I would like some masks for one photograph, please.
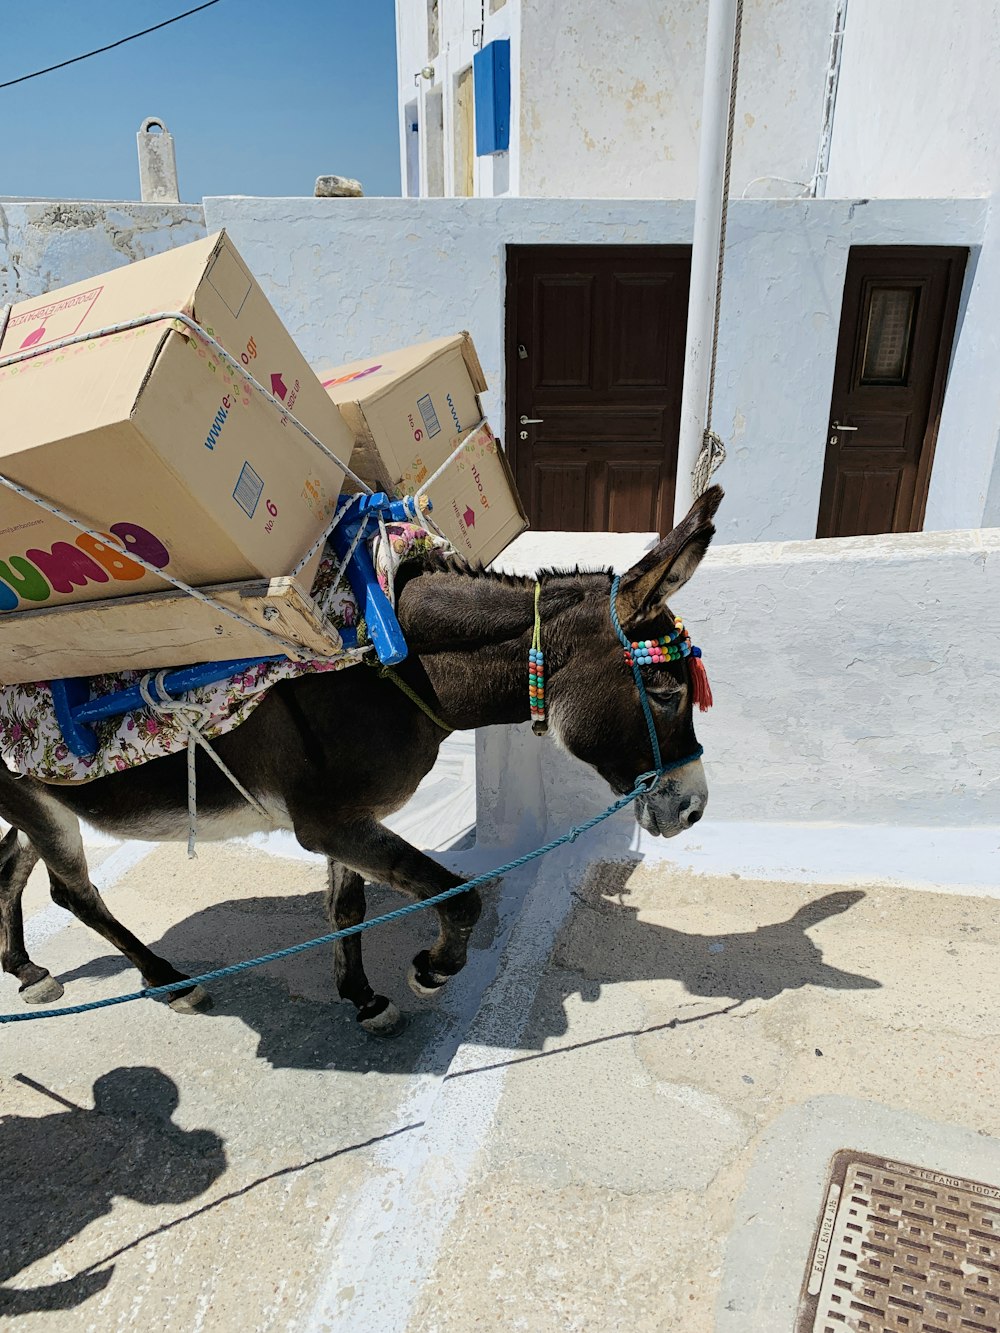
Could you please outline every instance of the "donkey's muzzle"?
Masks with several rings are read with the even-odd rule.
[[[644,830],[656,836],[671,837],[686,831],[701,819],[707,806],[708,792],[701,761],[696,760],[664,776],[654,790],[638,798],[635,810],[637,821]]]

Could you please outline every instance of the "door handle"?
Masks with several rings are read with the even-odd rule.
[[[843,425],[834,421],[831,427],[832,431],[837,432],[848,431],[855,432],[859,430],[859,427],[850,425]]]
[[[542,424],[545,419],[537,418],[530,418],[525,415],[521,415],[519,421],[521,425]]]

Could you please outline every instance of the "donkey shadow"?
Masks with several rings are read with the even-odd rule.
[[[439,1050],[443,1072],[461,1035],[456,1030],[451,1047],[446,1040],[454,1025],[438,1003],[418,1000],[408,989],[404,976],[411,956],[432,943],[437,929],[432,912],[381,927],[365,935],[365,969],[374,988],[407,1008],[407,1024],[400,1035],[388,1041],[373,1038],[358,1026],[354,1005],[339,1000],[334,982],[330,944],[207,985],[212,1007],[182,1020],[185,1024],[237,1019],[258,1034],[256,1055],[274,1068],[369,1073],[407,1074],[426,1069],[428,1044]],[[295,896],[242,896],[222,901],[177,922],[150,946],[192,977],[225,966],[237,959],[262,955],[329,931],[320,892]],[[128,974],[138,982],[128,960],[116,953],[100,956],[59,976],[63,984]],[[410,901],[381,886],[369,888],[369,917]],[[495,916],[487,910],[473,937],[473,947],[489,947]]]
[[[853,907],[866,896],[858,890],[829,893],[803,905],[788,920],[724,934],[700,935],[640,919],[640,908],[621,901],[638,860],[594,862],[577,890],[548,964],[573,977],[574,989],[585,1001],[598,1002],[604,986],[624,982],[679,981],[690,996],[722,1001],[732,1008],[752,999],[772,999],[785,991],[809,986],[837,990],[880,989],[879,980],[830,966],[807,933],[810,928]],[[431,1057],[435,1072],[445,1073],[463,1032],[439,1001],[421,1002],[410,996],[402,976],[409,958],[432,939],[434,923],[430,913],[383,927],[366,936],[364,959],[372,984],[408,1009],[408,1024],[402,1035],[389,1042],[374,1041],[357,1026],[352,1006],[337,1002],[328,945],[211,987],[215,1006],[206,1017],[237,1018],[258,1033],[257,1055],[276,1068],[406,1073],[427,1069]],[[263,953],[287,941],[275,937],[275,918],[291,909],[289,899],[260,896],[220,902],[173,926],[154,948],[192,973],[224,964],[234,942],[226,940],[237,912],[241,923],[237,957]],[[564,1008],[546,1006],[543,1017],[537,1008],[520,1044],[533,1051],[569,1030]],[[322,922],[321,895],[311,894],[292,900],[299,921],[288,942],[308,937],[308,921]],[[99,958],[60,979],[112,975],[129,967],[118,955]],[[487,910],[472,936],[473,949],[491,947],[495,916]],[[370,906],[373,915],[398,901],[385,901],[383,889]]]
[[[4,1200],[0,1230],[0,1285],[32,1264],[59,1250],[95,1220],[110,1215],[116,1196],[151,1205],[180,1204],[201,1195],[223,1174],[227,1165],[223,1139],[208,1129],[185,1131],[172,1121],[180,1099],[176,1083],[157,1068],[139,1066],[115,1068],[94,1081],[92,1109],[65,1104],[67,1108],[43,1117],[0,1115],[0,1196]],[[35,1288],[0,1287],[0,1316],[12,1318],[35,1312],[72,1309],[105,1288],[113,1275],[113,1263],[88,1268],[67,1279]]]
[[[702,935],[639,919],[641,908],[624,901],[628,880],[640,862],[629,860],[594,864],[576,894],[573,911],[565,923],[553,955],[556,966],[584,974],[579,992],[584,1000],[598,1000],[603,982],[679,981],[692,998],[728,999],[736,1005],[755,999],[771,1000],[785,991],[810,986],[832,990],[881,989],[879,980],[829,965],[807,931],[821,922],[848,911],[866,897],[862,890],[838,890],[803,904],[789,919],[740,931]]]

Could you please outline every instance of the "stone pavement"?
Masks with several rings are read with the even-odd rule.
[[[182,1017],[153,1002],[0,1030],[0,1310],[31,1330],[339,1329],[356,1333],[430,1333],[491,1327],[537,1330],[669,1330],[673,1333],[790,1333],[832,1152],[849,1146],[1000,1184],[1000,982],[995,965],[1000,934],[996,900],[881,886],[839,887],[700,876],[630,854],[627,817],[586,849],[582,841],[506,881],[483,913],[469,969],[436,1002],[420,1002],[404,987],[405,964],[433,929],[420,915],[365,937],[372,983],[402,1002],[412,1021],[395,1042],[368,1039],[333,994],[327,950],[317,950],[215,986],[212,1013]],[[278,839],[261,846],[203,846],[193,867],[180,847],[94,849],[112,904],[138,933],[187,969],[206,969],[322,932],[322,866]],[[43,937],[36,951],[78,1001],[132,987],[135,975],[101,941],[76,924],[64,927],[36,875],[29,887],[29,929]],[[452,799],[468,778],[471,752],[451,752],[427,782],[415,820],[429,841],[456,841],[470,812]],[[501,858],[469,849],[445,858],[472,871]],[[15,1008],[14,984],[4,980],[0,1004]],[[371,911],[391,905],[391,894],[373,890]]]
[[[504,1055],[503,1087],[432,1273],[413,1303],[410,1330],[431,1333],[495,1326],[533,1330],[668,1330],[672,1333],[791,1333],[831,1154],[850,1146],[1000,1186],[1000,980],[995,963],[1000,934],[996,901],[891,888],[842,889],[679,875],[660,864],[596,863],[580,878],[517,1048]],[[460,1071],[471,1084],[481,1075],[472,1067]]]

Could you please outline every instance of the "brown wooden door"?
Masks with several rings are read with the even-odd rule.
[[[889,248],[851,248],[843,301],[817,536],[832,537],[921,530],[967,252],[963,249],[897,247]]]
[[[691,252],[682,247],[511,247],[509,248],[507,314],[508,450],[521,496],[533,528],[557,530],[668,532],[672,523]]]

